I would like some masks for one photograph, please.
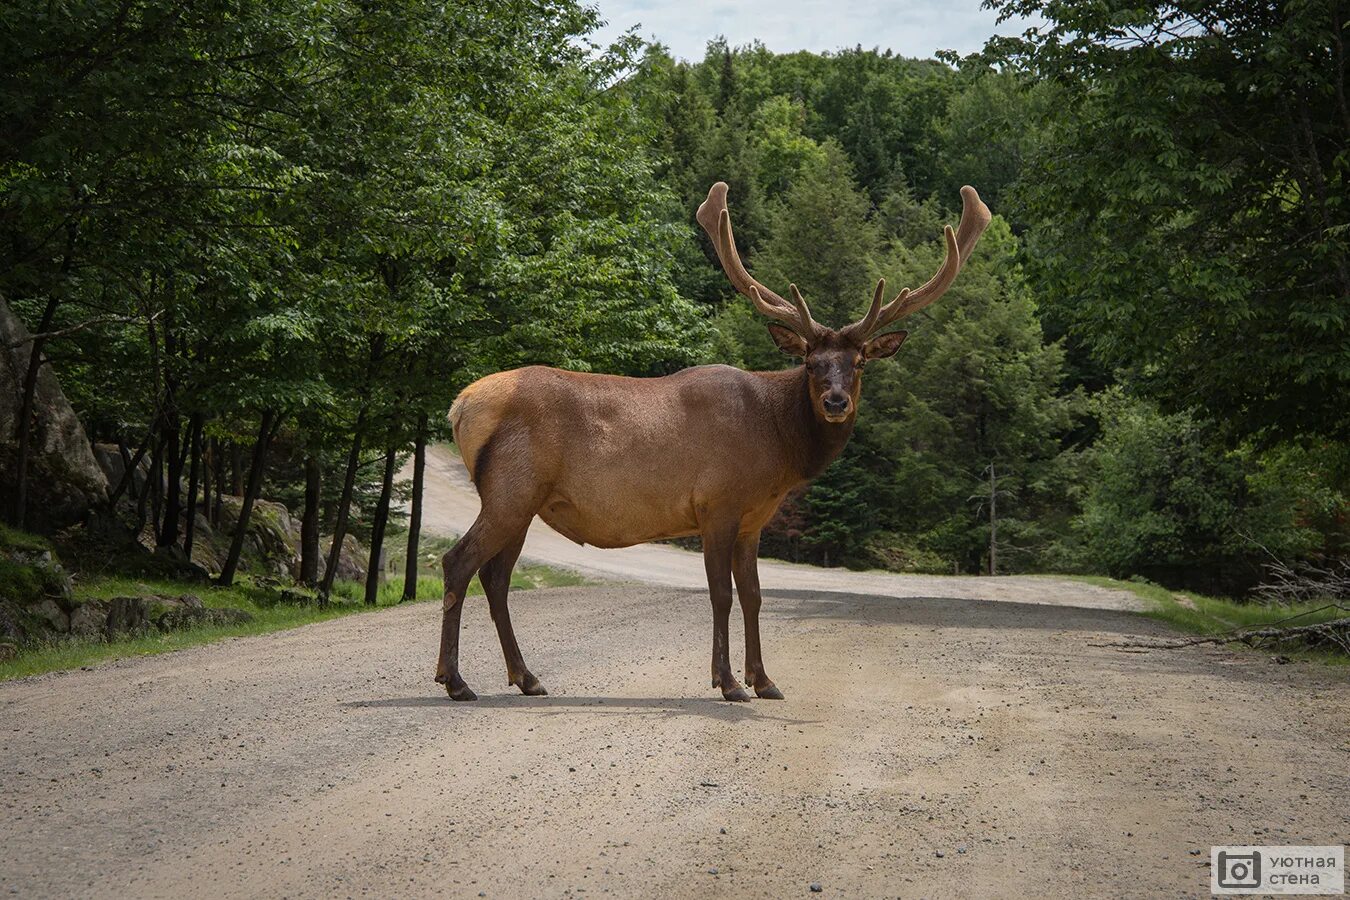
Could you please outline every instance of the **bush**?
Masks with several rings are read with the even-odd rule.
[[[940,575],[954,573],[954,562],[936,552],[915,547],[902,535],[891,532],[878,532],[868,537],[863,543],[863,559],[868,566],[903,573]]]
[[[1208,423],[1191,412],[1163,414],[1152,405],[1113,389],[1098,396],[1092,405],[1102,429],[1098,442],[1088,451],[1081,514],[1072,521],[1079,568],[1120,576],[1143,575],[1165,584],[1231,594],[1248,590],[1260,576],[1260,565],[1271,557],[1292,558],[1308,553],[1317,543],[1317,533],[1305,525],[1299,507],[1308,485],[1273,476],[1283,456],[1261,455],[1249,447],[1226,451],[1217,441]]]

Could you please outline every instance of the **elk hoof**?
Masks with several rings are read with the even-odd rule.
[[[546,696],[548,692],[535,676],[529,675],[517,684],[523,695],[530,696]]]
[[[465,701],[474,701],[478,699],[476,693],[456,674],[453,678],[447,679],[439,675],[436,680],[444,685],[450,699],[458,702]]]
[[[723,690],[723,696],[725,700],[737,702],[747,702],[751,700],[749,693],[739,685],[735,685],[733,688]]]
[[[756,687],[755,691],[758,698],[770,700],[784,700],[785,697],[781,690],[774,684],[771,683],[764,687]]]

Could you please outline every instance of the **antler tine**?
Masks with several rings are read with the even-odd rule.
[[[809,337],[814,333],[816,326],[805,300],[795,283],[790,283],[789,288],[792,295],[796,313],[804,336]]]
[[[963,265],[991,220],[990,212],[973,187],[966,185],[961,190],[963,205],[961,218],[956,231],[949,226],[943,227],[946,249],[942,265],[930,280],[912,292],[907,288],[877,312],[875,297],[872,309],[864,319],[848,327],[850,331],[861,334],[865,338],[903,317],[922,309],[936,300],[951,286]]]
[[[886,280],[882,277],[877,283],[869,310],[862,320],[850,326],[846,330],[856,333],[861,334],[864,338],[875,330],[877,321],[885,291]]]
[[[906,289],[882,309],[874,330],[886,327],[898,319],[913,313],[935,301],[950,287],[959,272],[962,260],[955,232],[950,226],[944,226],[946,249],[943,262],[936,273],[922,286],[911,291]]]
[[[700,205],[696,213],[696,219],[712,241],[715,251],[730,282],[741,293],[750,298],[760,313],[783,323],[804,338],[810,339],[815,334],[816,326],[799,294],[793,287],[796,303],[791,303],[753,278],[745,268],[736,249],[727,203],[728,184],[718,181],[710,188],[707,199]]]

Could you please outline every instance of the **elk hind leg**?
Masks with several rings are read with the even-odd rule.
[[[509,685],[517,685],[523,694],[530,696],[544,696],[548,691],[528,669],[525,664],[514,634],[507,601],[511,575],[522,548],[526,535],[524,530],[479,570],[479,576],[489,603],[491,615],[497,630],[506,664]]]
[[[494,450],[491,467],[484,468],[485,451],[480,451],[475,481],[482,501],[480,513],[472,526],[442,559],[445,586],[441,639],[435,680],[444,685],[452,700],[476,700],[476,695],[463,680],[459,671],[460,624],[465,593],[472,576],[516,539],[522,539],[530,521],[542,502],[546,489],[539,485],[531,469],[528,451],[498,453],[499,434],[488,446]],[[508,436],[500,449],[514,450]]]
[[[734,528],[704,528],[702,536],[705,565],[713,611],[713,641],[711,671],[713,686],[721,689],[724,699],[734,701],[749,701],[750,696],[735,678],[730,667],[729,646],[729,619],[732,602],[732,554],[736,533]]]

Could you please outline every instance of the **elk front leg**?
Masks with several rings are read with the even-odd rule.
[[[745,663],[745,674],[747,682],[753,687],[757,696],[762,699],[784,699],[784,695],[767,675],[763,664],[759,628],[759,614],[761,606],[761,593],[757,571],[757,555],[760,532],[739,535],[734,545],[732,567],[738,599],[743,612],[746,650]]]
[[[730,665],[729,648],[729,619],[732,602],[732,558],[737,529],[733,526],[712,530],[705,530],[702,536],[706,570],[713,612],[712,686],[721,688],[724,699],[734,701],[748,701],[750,696],[735,678]]]

